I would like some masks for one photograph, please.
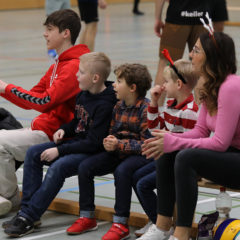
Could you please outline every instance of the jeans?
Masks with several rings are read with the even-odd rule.
[[[56,143],[50,142],[48,143],[40,144],[29,148],[26,155],[24,164],[24,168],[22,196],[20,215],[25,217],[32,221],[39,220],[42,215],[46,210],[61,188],[64,184],[65,178],[77,175],[77,171],[79,164],[89,156],[88,154],[72,154],[61,156],[54,161],[50,163],[40,160],[40,156],[43,151],[52,147],[56,147]],[[43,165],[50,165],[45,176],[43,181]]]
[[[115,191],[116,199],[114,208],[116,213],[113,220],[115,222],[126,224],[128,218],[130,213],[130,209],[132,190],[132,175],[136,170],[149,162],[146,158],[140,155],[133,155],[121,160],[117,156],[112,153],[108,152],[103,152],[92,156],[87,159],[88,160],[82,162],[79,166],[78,171],[80,191],[80,203],[81,209],[80,214],[81,216],[81,211],[87,212],[86,211],[92,212],[95,208],[94,201],[94,176],[101,176],[106,174],[113,173],[115,181]]]
[[[156,163],[157,162],[153,161],[145,165],[136,171],[133,176],[133,187],[136,194],[145,212],[149,218],[153,223],[156,223],[157,215],[157,195],[154,191],[156,188]]]

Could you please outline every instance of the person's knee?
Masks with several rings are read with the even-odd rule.
[[[185,149],[180,151],[179,151],[176,156],[175,161],[175,171],[183,172],[181,171],[191,166],[191,162],[196,160],[197,155],[197,151],[194,149]]]

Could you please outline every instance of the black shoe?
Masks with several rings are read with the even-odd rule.
[[[33,232],[34,228],[33,222],[21,216],[17,216],[14,220],[12,224],[7,228],[4,231],[6,234],[12,237],[21,237],[30,233]]]
[[[11,219],[2,223],[2,228],[6,229],[7,228],[11,226],[17,217],[19,217],[19,213],[16,213],[18,214]],[[35,228],[39,227],[41,224],[41,220],[38,220],[33,223]]]
[[[138,10],[133,10],[133,14],[138,15],[144,15],[144,12],[142,12]]]

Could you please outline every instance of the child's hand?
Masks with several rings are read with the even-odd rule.
[[[161,95],[164,90],[164,86],[156,85],[154,87],[150,89],[151,100],[150,105],[150,106],[155,107],[159,106],[158,105],[158,101],[161,96]]]
[[[40,155],[40,160],[43,161],[51,162],[52,161],[58,157],[59,155],[58,149],[55,146],[54,148],[50,148],[42,152],[41,157]]]
[[[104,137],[103,144],[106,151],[115,151],[117,148],[118,143],[118,139],[114,136],[112,135],[107,136],[105,139]]]
[[[63,129],[60,129],[54,133],[53,137],[54,143],[59,144],[57,143],[61,142],[65,133]]]

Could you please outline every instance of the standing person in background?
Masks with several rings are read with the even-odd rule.
[[[200,17],[204,17],[207,11],[214,22],[215,31],[222,31],[224,22],[228,19],[228,15],[226,7],[226,0],[193,0],[185,0],[181,1],[177,0],[169,0],[169,4],[167,10],[165,24],[162,19],[162,14],[164,3],[168,0],[156,0],[155,9],[155,21],[154,30],[156,35],[161,38],[159,52],[159,58],[158,68],[156,76],[155,84],[163,85],[163,75],[162,77],[163,70],[167,63],[162,54],[162,49],[167,48],[174,61],[178,59],[182,58],[186,44],[187,42],[189,51],[191,51],[194,45],[200,34],[204,32],[203,26],[199,19]],[[159,102],[162,106],[165,98],[163,94]]]
[[[23,162],[28,148],[33,145],[43,143],[52,140],[54,132],[63,124],[68,122],[73,118],[75,99],[80,90],[76,75],[79,65],[79,57],[83,54],[88,53],[89,49],[84,45],[78,45],[74,46],[76,40],[79,34],[81,27],[79,16],[73,11],[69,9],[57,11],[49,15],[44,23],[45,29],[44,36],[46,40],[47,49],[56,49],[59,56],[56,60],[55,64],[51,65],[47,72],[31,90],[26,90],[19,86],[12,84],[8,84],[0,79],[0,89],[1,97],[26,110],[32,109],[41,113],[31,122],[31,127],[14,130],[0,130],[0,216],[8,213],[12,207],[17,207],[20,203],[20,198],[15,171],[15,160]]]
[[[133,14],[138,15],[144,15],[144,13],[140,11],[139,12],[138,6],[140,2],[140,0],[134,0],[133,9]]]
[[[204,83],[200,93],[200,99],[202,103],[198,119],[194,129],[184,133],[171,133],[151,132],[154,137],[151,141],[146,140],[143,145],[143,154],[150,158],[154,157],[157,161],[157,177],[158,207],[157,230],[154,238],[152,237],[148,240],[161,240],[166,239],[166,233],[170,228],[172,224],[172,219],[175,201],[177,205],[177,218],[174,236],[170,237],[171,240],[189,240],[192,223],[198,197],[198,191],[197,176],[203,177],[225,187],[236,189],[240,189],[239,176],[240,160],[240,101],[237,100],[240,93],[240,77],[236,75],[237,68],[236,63],[235,47],[232,38],[221,32],[212,33],[212,29],[210,35],[208,32],[201,35],[190,54],[192,61],[194,71],[204,77]]]
[[[95,46],[95,41],[97,30],[97,24],[99,20],[98,15],[98,6],[103,9],[107,8],[107,4],[105,0],[78,0],[78,5],[80,13],[81,19],[85,24],[83,25],[85,25],[81,33],[80,34],[80,44],[86,44],[91,51],[93,51]]]
[[[70,9],[71,7],[70,0],[45,0],[45,7],[46,15],[48,16],[52,13],[58,10],[65,9]]]

